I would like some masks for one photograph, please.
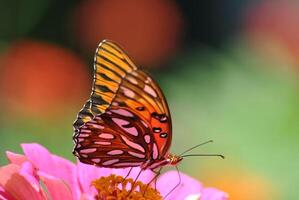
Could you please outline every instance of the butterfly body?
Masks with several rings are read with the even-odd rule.
[[[124,51],[115,43],[111,41],[104,40],[99,46],[96,52],[95,59],[94,81],[91,96],[79,113],[73,127],[75,131],[73,138],[75,143],[74,152],[81,162],[98,166],[115,168],[132,167],[138,166],[144,169],[154,169],[158,167],[179,162],[181,158],[175,155],[169,154],[172,134],[170,113],[165,99],[160,89],[150,76],[138,69]]]

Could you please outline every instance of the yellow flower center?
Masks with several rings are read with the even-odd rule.
[[[125,179],[123,177],[112,174],[112,175],[95,180],[92,182],[92,186],[94,186],[98,192],[97,196],[96,197],[97,200],[162,200],[162,197],[158,191],[147,185],[142,183],[141,181],[137,181],[135,184],[133,179],[129,178]],[[134,183],[133,189],[132,187]]]

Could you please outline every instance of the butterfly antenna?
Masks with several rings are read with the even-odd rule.
[[[204,145],[208,143],[212,143],[213,141],[214,140],[210,140],[205,142],[204,142],[194,146],[195,147],[192,147],[183,152],[184,153],[179,154],[179,156],[181,156],[186,153],[189,152],[194,149],[200,146]]]
[[[217,157],[221,157],[223,160],[225,158],[224,155],[218,154],[192,154],[188,155],[184,155],[181,157],[189,157],[202,156],[206,156]]]

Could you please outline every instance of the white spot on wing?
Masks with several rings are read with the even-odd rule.
[[[133,71],[132,74],[137,77],[138,75],[139,74],[135,71]]]
[[[147,123],[142,120],[140,120],[145,127],[148,128],[148,125],[146,124]]]
[[[113,160],[109,160],[102,163],[102,165],[108,166],[106,165],[111,165],[118,162],[120,160],[118,159],[111,159]]]
[[[96,151],[98,149],[94,148],[90,148],[86,149],[80,150],[80,153],[85,153],[83,154],[88,153],[92,153]]]
[[[145,79],[145,83],[150,84],[148,83],[152,82],[152,79],[150,77],[147,77],[146,81]]]
[[[128,89],[129,88],[122,87],[125,97],[126,96],[130,98],[134,98],[135,94],[132,90]]]
[[[98,116],[94,119],[99,120],[100,120],[101,122],[102,118]]]
[[[134,117],[134,115],[130,112],[124,109],[119,109],[115,110],[112,110],[112,112],[116,113],[123,116],[130,117]]]
[[[138,83],[136,79],[131,76],[128,76],[127,79],[132,83],[136,85],[138,85]]]
[[[138,132],[136,128],[135,127],[132,127],[128,128],[123,128],[125,131],[134,136],[138,136]]]
[[[102,126],[98,124],[91,124],[92,127],[98,129],[104,129],[104,126]]]
[[[157,97],[157,95],[153,88],[146,84],[144,87],[144,91],[151,95],[151,96],[156,97]]]
[[[129,154],[135,157],[140,158],[145,158],[145,155],[144,154],[136,153],[137,152],[128,151],[128,155]]]
[[[140,145],[136,143],[131,141],[126,137],[122,135],[121,136],[121,137],[127,145],[131,147],[144,153],[145,151],[145,149]]]
[[[99,158],[95,158],[91,160],[94,161],[92,162],[98,163],[102,160]]]
[[[80,137],[89,137],[89,134],[85,134],[81,133],[77,136]]]
[[[128,133],[134,136],[138,136],[138,132],[136,128],[134,127],[124,128],[123,126],[130,124],[131,123],[127,121],[119,118],[112,118],[113,121],[121,128]]]
[[[144,139],[147,144],[149,144],[151,140],[150,135],[144,135]]]
[[[113,122],[114,122],[120,127],[122,127],[123,125],[127,125],[130,123],[128,121],[118,118],[112,118]]]
[[[111,145],[111,142],[97,141],[93,143],[95,143],[95,144],[107,146],[105,145]]]
[[[154,160],[158,158],[158,149],[156,143],[153,144],[153,149],[152,156]]]
[[[81,132],[84,133],[90,133],[91,131],[92,130],[85,129],[81,129]]]
[[[112,102],[112,105],[115,106],[119,106],[119,103],[117,102]]]
[[[98,137],[105,139],[112,139],[115,137],[111,134],[107,133],[101,133]]]
[[[112,150],[106,153],[109,155],[120,155],[124,153],[122,150]]]

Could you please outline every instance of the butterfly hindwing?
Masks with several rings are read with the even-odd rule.
[[[106,167],[112,167],[116,168],[121,167],[139,166],[150,158],[150,149],[152,149],[152,143],[149,142],[153,139],[149,132],[149,125],[128,109],[120,108],[113,108],[113,107],[101,115],[96,117],[92,120],[84,124],[79,130],[80,133],[77,138],[77,144],[75,150],[80,160],[85,163]]]

